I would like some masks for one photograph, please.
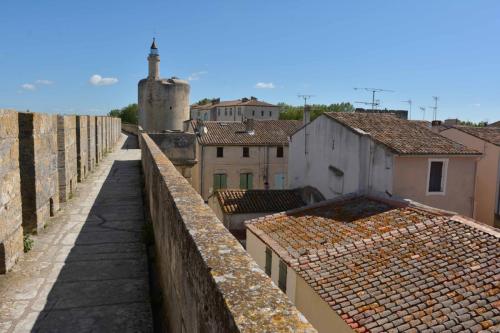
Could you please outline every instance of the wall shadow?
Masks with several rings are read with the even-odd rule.
[[[127,135],[127,139],[126,139],[121,148],[122,149],[139,149],[138,139],[136,135],[131,134],[124,132],[121,133]]]
[[[54,276],[55,282],[48,293],[47,301],[39,315],[31,332],[153,332],[153,324],[149,294],[148,267],[147,256],[142,234],[145,221],[143,208],[141,168],[139,160],[115,161],[90,211],[83,224],[71,216],[60,229],[67,230],[58,242],[58,248],[54,259],[55,265],[64,265],[59,273]],[[78,195],[72,200],[86,200]],[[129,137],[130,147],[135,141]]]

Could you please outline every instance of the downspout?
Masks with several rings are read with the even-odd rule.
[[[476,201],[476,190],[477,176],[478,178],[477,171],[477,167],[480,159],[479,157],[475,159],[474,168],[475,168],[474,173],[475,177],[474,178],[473,195],[472,200],[472,218],[475,219],[476,219],[477,204]]]
[[[201,196],[204,197],[204,177],[204,167],[203,169],[204,163],[204,145],[201,145],[201,156],[200,171],[201,175],[200,176],[200,188]]]

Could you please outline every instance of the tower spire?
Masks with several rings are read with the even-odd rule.
[[[148,58],[149,70],[149,74],[148,78],[151,79],[155,80],[159,79],[160,74],[159,71],[159,65],[160,59],[156,42],[155,38],[153,38],[153,41],[150,48],[150,52]]]

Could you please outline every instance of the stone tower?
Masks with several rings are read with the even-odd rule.
[[[168,130],[182,130],[184,121],[189,119],[189,97],[190,87],[187,81],[181,80],[175,77],[164,79],[160,78],[159,68],[160,58],[155,39],[153,40],[148,57],[148,77],[139,81],[138,88],[139,124],[146,132],[162,132]]]

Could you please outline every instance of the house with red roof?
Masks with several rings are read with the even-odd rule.
[[[417,123],[398,118],[389,114],[333,112],[324,114],[302,127],[290,136],[288,184],[289,188],[312,186],[319,190],[326,199],[333,198],[346,194],[363,191],[391,198],[408,198],[435,207],[456,212],[468,216],[473,216],[475,197],[475,180],[477,162],[482,155],[480,151],[447,138]]]

